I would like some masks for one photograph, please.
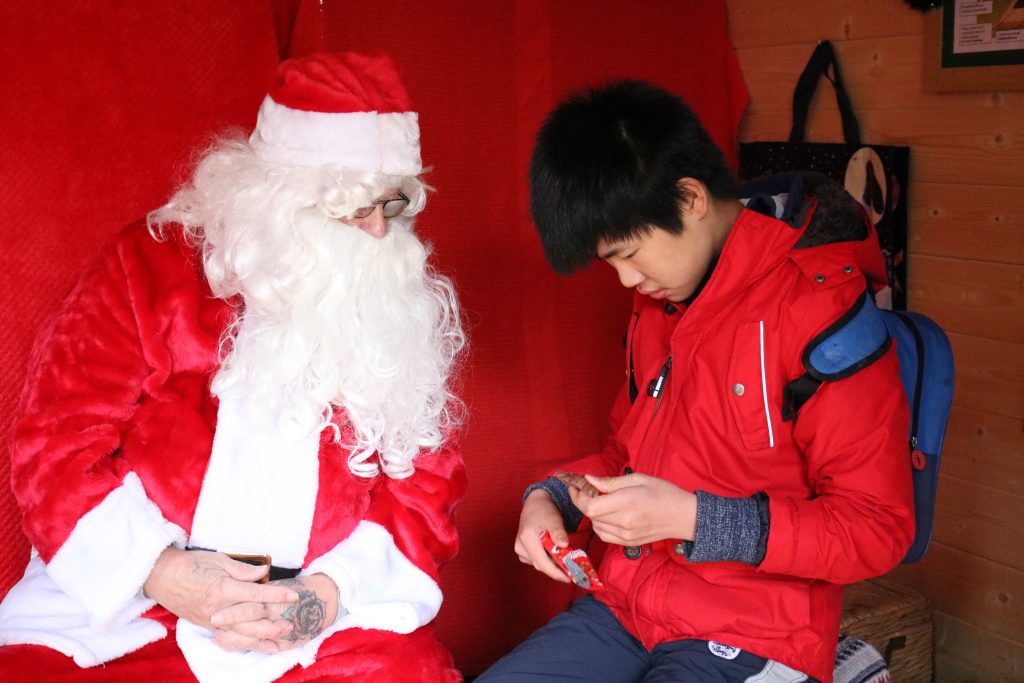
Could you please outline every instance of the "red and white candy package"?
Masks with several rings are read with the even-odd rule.
[[[543,546],[547,552],[578,587],[593,591],[600,591],[605,590],[605,586],[598,577],[597,573],[585,551],[568,547],[561,547],[557,546],[546,530],[539,536]]]

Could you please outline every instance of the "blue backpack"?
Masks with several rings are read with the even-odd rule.
[[[803,354],[805,374],[785,386],[783,419],[790,420],[822,383],[848,377],[881,357],[895,340],[901,378],[911,409],[911,419],[908,450],[913,479],[916,526],[915,537],[903,563],[918,561],[925,553],[931,540],[940,456],[953,394],[953,355],[949,341],[942,329],[926,316],[916,313],[877,309],[869,292],[838,321],[808,343]]]

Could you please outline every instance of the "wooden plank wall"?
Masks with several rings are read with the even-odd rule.
[[[909,144],[912,148],[908,277],[909,306],[935,318],[949,333],[956,357],[956,393],[944,450],[932,550],[919,564],[898,567],[892,577],[925,593],[935,609],[936,681],[1024,681],[1024,89],[937,94],[922,90],[925,15],[898,0],[728,0],[730,29],[751,97],[740,131],[741,141],[776,140],[788,138],[792,86],[818,39],[833,40],[866,143]],[[823,83],[813,105],[808,128],[809,141],[839,141],[841,131],[830,84]]]

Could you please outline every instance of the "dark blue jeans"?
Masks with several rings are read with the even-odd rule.
[[[622,683],[759,683],[794,683],[815,681],[807,676],[781,664],[729,646],[702,640],[679,640],[660,644],[650,651],[624,629],[610,610],[588,594],[575,602],[569,610],[557,616],[477,678],[473,683],[536,683],[541,682]]]

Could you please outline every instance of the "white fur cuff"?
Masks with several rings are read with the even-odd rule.
[[[362,521],[351,534],[328,553],[310,563],[303,574],[323,573],[332,578],[338,587],[342,606],[350,612],[338,620],[337,625],[342,628],[353,627],[386,630],[399,633],[409,633],[434,619],[442,604],[442,592],[434,580],[405,557],[397,547],[391,534],[378,524]]]
[[[140,615],[156,603],[142,596],[141,589],[161,552],[171,545],[184,546],[186,535],[182,529],[166,520],[159,509],[149,500],[137,475],[130,472],[122,482],[122,486],[110,492],[104,500],[80,519],[71,534],[48,564],[47,571],[61,590],[85,608],[93,626],[103,629],[119,626]]]

